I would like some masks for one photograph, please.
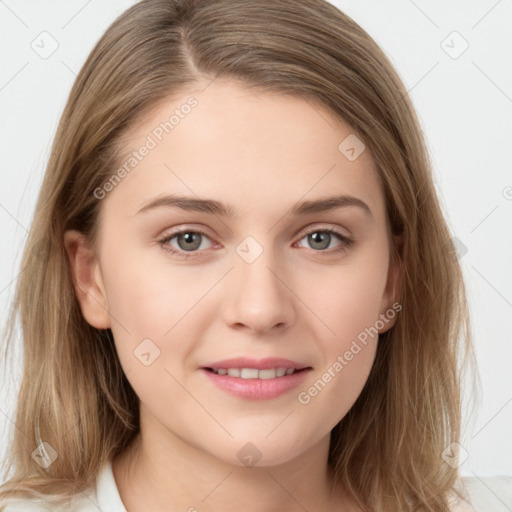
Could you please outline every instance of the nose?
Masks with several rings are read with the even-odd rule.
[[[235,255],[234,268],[228,279],[225,294],[223,313],[226,324],[234,328],[240,329],[244,328],[258,334],[262,334],[288,327],[294,322],[296,312],[294,300],[295,295],[286,280],[287,273],[274,257],[273,251],[265,249],[256,260],[250,263]]]

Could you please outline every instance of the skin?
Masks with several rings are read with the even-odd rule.
[[[389,261],[391,238],[383,193],[369,149],[351,162],[337,147],[353,130],[325,109],[297,97],[249,91],[235,82],[217,79],[207,87],[191,89],[158,105],[124,140],[127,152],[137,150],[156,126],[193,95],[199,103],[101,202],[98,240],[94,249],[78,231],[66,231],[65,243],[76,282],[76,291],[85,320],[97,328],[111,328],[123,370],[140,400],[141,435],[112,465],[120,496],[128,511],[143,510],[229,510],[235,502],[250,512],[325,510],[338,506],[345,510],[359,510],[341,489],[331,493],[331,475],[327,465],[330,432],[355,402],[367,379],[374,360],[378,339],[377,335],[307,404],[298,403],[297,394],[309,388],[351,345],[359,333],[374,325],[396,300],[402,270]],[[207,363],[237,356],[290,358],[313,367],[304,384],[274,399],[259,401],[237,398],[215,387],[198,368]],[[166,193],[213,199],[233,205],[238,215],[232,218],[162,206],[137,215],[137,211],[151,199]],[[287,214],[295,203],[338,194],[350,194],[366,202],[372,216],[354,206],[297,217]],[[159,242],[180,228],[190,231],[201,229],[208,234],[187,260],[167,252]],[[322,246],[303,231],[331,228],[356,241],[342,251],[334,252],[345,243],[334,235]],[[150,338],[161,353],[148,367],[133,355],[142,340]],[[264,251],[250,264],[235,251],[247,236],[253,237]],[[257,447],[262,456],[253,467],[245,466],[236,454],[248,441]],[[176,237],[166,245],[187,254],[185,241]],[[383,333],[394,325],[396,317],[379,330]]]

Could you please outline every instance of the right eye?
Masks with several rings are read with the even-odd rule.
[[[186,258],[195,257],[193,253],[198,252],[202,245],[203,237],[209,238],[207,234],[199,230],[185,229],[186,230],[177,231],[159,241],[159,243],[164,250],[180,257]],[[173,246],[170,242],[174,239],[176,239],[178,247]]]

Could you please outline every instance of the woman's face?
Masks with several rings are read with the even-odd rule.
[[[328,111],[297,97],[254,93],[231,81],[217,80],[203,90],[192,90],[161,104],[135,128],[125,142],[126,158],[116,169],[110,184],[94,192],[101,204],[100,228],[96,254],[78,274],[82,284],[81,304],[85,319],[98,328],[111,327],[121,364],[140,401],[143,429],[148,440],[177,439],[229,463],[268,465],[284,463],[327,439],[332,428],[344,417],[361,392],[374,361],[379,333],[390,329],[396,318],[393,290],[399,271],[390,266],[390,242],[384,197],[372,159],[347,125],[338,122]],[[271,369],[292,366],[305,369],[292,375],[274,376]],[[225,376],[204,368],[235,368]],[[221,362],[236,357],[256,360],[252,362]],[[236,367],[254,368],[236,377]],[[328,199],[343,196],[358,198],[337,202]],[[262,361],[267,358],[285,358],[291,362]],[[258,364],[268,371],[255,374]]]

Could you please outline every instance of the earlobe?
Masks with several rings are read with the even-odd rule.
[[[67,230],[64,235],[64,242],[67,253],[76,296],[79,302],[83,316],[88,323],[94,327],[100,329],[108,329],[111,325],[110,316],[108,312],[108,302],[104,287],[99,264],[93,250],[84,234],[75,230]]]

